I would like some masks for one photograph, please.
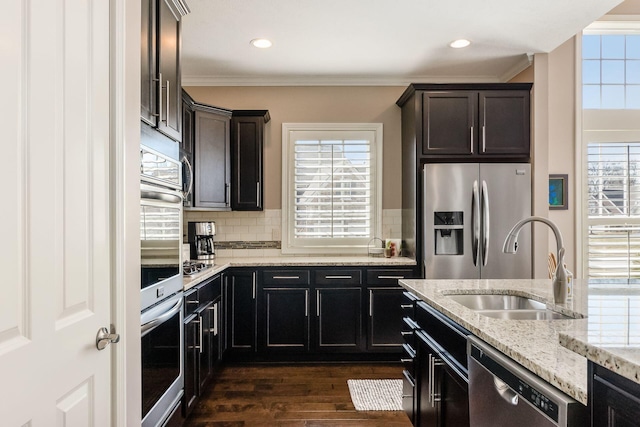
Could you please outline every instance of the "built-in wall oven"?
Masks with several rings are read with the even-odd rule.
[[[144,311],[141,316],[142,392],[142,427],[154,427],[164,425],[167,420],[173,417],[181,417],[181,400],[183,395],[184,381],[183,357],[184,353],[183,342],[183,292],[178,292],[160,303]]]
[[[140,220],[141,272],[141,309],[142,427],[168,426],[181,419],[181,401],[184,391],[183,297],[182,242],[182,165],[179,159],[179,148],[177,142],[161,136],[143,124],[141,134],[140,165],[141,177]]]

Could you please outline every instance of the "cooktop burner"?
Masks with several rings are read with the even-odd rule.
[[[194,275],[195,274],[211,267],[211,265],[203,262],[197,261],[184,261],[183,266],[183,274],[186,276]]]

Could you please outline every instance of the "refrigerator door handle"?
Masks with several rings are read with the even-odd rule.
[[[483,242],[482,253],[482,266],[486,266],[488,258],[489,244],[490,229],[489,204],[488,189],[486,181],[483,180],[482,185],[482,197],[481,201],[482,209],[482,238]]]
[[[479,194],[478,181],[474,180],[473,186],[472,201],[472,225],[473,229],[472,238],[472,255],[474,267],[478,265],[479,246],[480,232],[480,217],[479,198]]]

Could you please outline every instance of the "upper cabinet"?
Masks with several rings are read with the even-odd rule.
[[[268,110],[234,110],[231,121],[231,170],[232,174],[231,181],[231,210],[252,211],[258,211],[263,210],[263,154],[265,131],[265,125],[271,119]]]
[[[193,207],[210,208],[220,210],[230,210],[231,173],[230,166],[230,129],[231,111],[219,108],[196,104],[194,106],[194,170]]]
[[[187,5],[181,0],[142,0],[141,53],[141,119],[174,140],[180,141],[182,136],[181,121],[182,114],[180,62],[180,19],[189,12]]]
[[[475,161],[496,160],[527,161],[530,157],[530,96],[531,84],[412,84],[396,103],[403,108],[403,133],[407,132],[415,136],[417,156],[429,161]]]

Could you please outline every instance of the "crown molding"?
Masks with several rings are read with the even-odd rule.
[[[520,60],[504,73],[500,76],[500,82],[508,82],[513,78],[532,65],[534,60],[534,54],[528,53],[527,54],[523,54]]]
[[[502,81],[496,76],[422,76],[400,77],[342,76],[254,76],[195,76],[182,74],[182,86],[186,87],[193,86],[407,86],[412,83],[418,82],[425,83],[498,83]]]

